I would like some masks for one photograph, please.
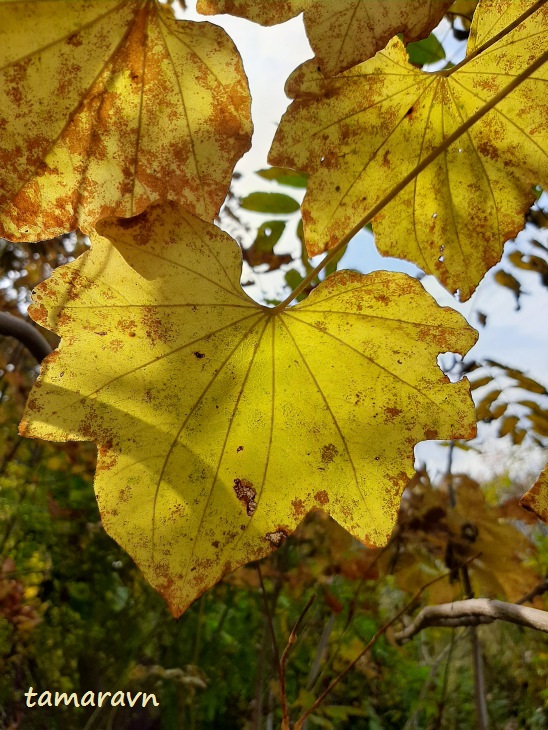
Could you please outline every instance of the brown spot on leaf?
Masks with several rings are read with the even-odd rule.
[[[321,456],[322,462],[326,464],[332,462],[335,457],[339,453],[337,449],[334,444],[330,443],[331,444],[324,445],[321,450]]]
[[[197,359],[201,359],[205,357],[205,354],[197,351],[196,350],[193,354]]]
[[[241,445],[237,447],[236,452],[238,453],[243,451],[244,449],[245,448]]]
[[[392,420],[402,413],[403,412],[399,409],[395,407],[389,407],[385,409],[385,413],[388,419]]]
[[[172,326],[158,316],[156,309],[153,306],[143,307],[142,317],[142,321],[146,334],[148,340],[154,345],[159,342],[166,343],[171,339],[172,333]]]
[[[233,488],[237,498],[242,502],[245,507],[247,515],[251,517],[254,513],[257,507],[257,505],[255,501],[256,491],[253,487],[252,483],[245,479],[234,478],[234,484]]]
[[[324,490],[320,490],[322,491],[318,491],[315,495],[315,500],[320,504],[323,506],[329,502],[329,497],[326,491]]]
[[[304,515],[306,511],[305,508],[304,504],[302,500],[296,498],[291,503],[296,517],[300,517]]]

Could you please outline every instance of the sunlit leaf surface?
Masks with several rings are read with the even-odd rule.
[[[310,256],[333,247],[409,173],[461,125],[510,83],[515,77],[548,50],[548,5],[544,5],[515,29],[455,71],[428,74],[410,66],[404,46],[396,39],[369,61],[334,78],[324,80],[312,59],[299,67],[287,83],[288,93],[296,99],[281,122],[270,154],[271,163],[310,172],[303,210],[307,245]],[[487,270],[500,259],[503,244],[524,226],[524,214],[534,200],[533,184],[548,187],[548,67],[546,63],[440,155],[373,220],[376,243],[382,254],[408,259],[435,276],[448,288],[467,300]],[[483,0],[475,14],[468,50],[469,54],[495,36],[532,5],[531,0]]]
[[[285,0],[275,2],[261,0],[198,0],[197,9],[204,14],[227,13],[246,18],[264,25],[272,25],[286,21],[303,12],[306,32],[323,73],[330,76],[370,58],[396,34],[403,33],[406,42],[417,40],[426,36],[436,26],[452,3],[451,0],[344,0]]]
[[[100,448],[95,486],[105,529],[127,550],[177,614],[227,572],[278,547],[312,508],[322,508],[366,545],[384,545],[395,522],[401,493],[413,469],[413,446],[423,439],[472,437],[476,425],[467,381],[451,384],[435,363],[440,351],[467,352],[477,336],[458,313],[438,306],[418,281],[403,274],[380,272],[366,276],[345,271],[333,274],[302,303],[279,314],[252,301],[240,288],[241,252],[228,235],[173,206],[155,206],[134,219],[101,221],[90,252],[61,268],[35,290],[32,318],[63,336],[60,347],[44,361],[42,373],[29,398],[21,434],[52,440],[92,440]]]
[[[223,30],[211,24],[174,20],[170,10],[152,0],[0,0],[0,236],[14,240],[38,240],[80,227],[87,232],[97,219],[110,215],[132,216],[157,199],[173,198],[204,219],[212,221],[226,195],[235,161],[249,148],[251,126],[247,83],[238,53]]]

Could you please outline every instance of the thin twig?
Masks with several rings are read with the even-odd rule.
[[[472,626],[471,631],[471,636],[474,672],[476,718],[478,730],[489,730],[489,718],[487,705],[484,668],[481,642],[480,642],[476,626]]]
[[[312,683],[307,686],[307,689],[313,689],[314,686],[321,678],[333,663],[338,655],[347,631],[350,627],[355,616],[355,608],[358,602],[359,595],[365,583],[367,574],[371,571],[381,557],[392,545],[394,541],[394,536],[392,536],[387,544],[381,549],[380,549],[364,571],[364,575],[359,582],[350,601],[350,606],[345,625],[338,639],[333,652],[326,662],[321,670],[314,679]]]
[[[437,582],[450,576],[452,571],[448,571],[424,584],[398,613],[378,630],[375,633],[371,639],[361,652],[349,663],[319,696],[310,707],[301,716],[294,725],[294,730],[302,730],[303,724],[307,718],[311,715],[339,683],[344,677],[373,646],[382,635],[408,610],[427,588]],[[478,558],[482,553],[478,553],[467,560],[463,565],[467,565]]]
[[[289,715],[287,703],[286,688],[285,680],[287,660],[290,651],[297,639],[297,633],[306,614],[316,599],[316,594],[312,594],[306,605],[301,613],[290,634],[285,648],[281,655],[280,664],[280,691],[282,707],[282,730],[289,730]]]
[[[516,605],[520,605],[531,602],[538,596],[542,595],[548,591],[548,579],[545,579],[517,601],[516,600]]]
[[[280,664],[280,656],[275,634],[272,616],[269,604],[261,569],[259,564],[257,564],[257,568],[264,604],[266,617],[270,632],[275,661],[279,672]]]
[[[283,690],[284,686],[284,677],[282,669],[279,651],[274,628],[272,614],[269,604],[260,564],[257,564],[257,569],[264,603],[265,615],[271,638],[273,652],[280,685],[282,710],[282,713],[285,707],[287,713],[285,694]],[[289,724],[287,720],[287,725],[282,724],[282,730],[289,730]]]

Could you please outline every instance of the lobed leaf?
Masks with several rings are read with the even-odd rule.
[[[282,0],[278,2],[266,2],[262,0],[198,0],[197,11],[204,14],[228,13],[248,19],[264,25],[272,25],[286,21],[303,12],[306,32],[323,73],[329,77],[370,58],[397,33],[402,33],[407,42],[424,38],[439,23],[445,12],[452,4],[452,0],[436,0],[426,3],[421,0],[339,0],[335,3],[331,0]]]
[[[240,287],[241,252],[228,235],[172,204],[154,205],[135,218],[102,220],[88,253],[58,270],[36,289],[30,316],[63,337],[59,348],[44,360],[40,376],[31,393],[20,430],[23,435],[50,440],[91,440],[99,446],[95,487],[105,530],[127,550],[176,615],[226,573],[277,548],[311,509],[321,508],[366,545],[384,545],[396,520],[401,493],[413,470],[413,445],[424,439],[469,438],[475,433],[474,410],[466,380],[451,384],[435,363],[440,351],[467,352],[477,336],[457,312],[439,307],[418,281],[403,274],[337,272],[322,282],[302,304],[279,312],[252,302]]]
[[[170,10],[154,0],[0,0],[0,237],[18,241],[48,238],[78,227],[88,233],[96,220],[109,215],[132,216],[157,199],[174,199],[205,220],[213,220],[226,196],[235,162],[250,147],[250,97],[239,54],[223,30],[211,24],[175,20]]]
[[[310,173],[303,211],[307,248],[311,256],[334,247],[423,160],[442,146],[445,140],[534,62],[540,62],[548,50],[548,5],[544,5],[497,42],[459,67],[434,74],[422,72],[410,64],[403,44],[396,38],[371,60],[330,79],[323,79],[314,60],[305,62],[287,81],[287,93],[295,99],[280,124],[270,152],[270,162]],[[460,291],[461,300],[469,298],[486,271],[500,259],[503,243],[523,228],[524,214],[534,200],[533,184],[548,186],[548,96],[546,92],[548,64],[544,63],[423,170],[372,220],[378,249],[384,255],[408,259],[439,279],[452,292]],[[471,55],[531,7],[532,0],[482,0],[475,15],[468,50]]]

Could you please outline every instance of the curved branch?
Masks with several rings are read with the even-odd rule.
[[[38,362],[41,362],[48,354],[52,352],[52,348],[48,342],[35,327],[26,321],[9,313],[4,312],[0,312],[0,335],[10,336],[15,338],[25,346]]]
[[[408,627],[393,636],[399,644],[409,640],[421,630],[430,626],[457,627],[491,623],[496,620],[501,620],[517,624],[548,633],[548,612],[536,609],[490,599],[470,599],[434,606],[429,606],[421,610],[415,619]]]

